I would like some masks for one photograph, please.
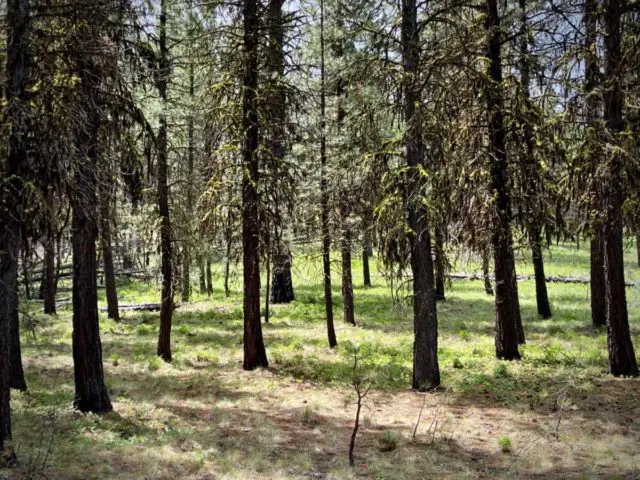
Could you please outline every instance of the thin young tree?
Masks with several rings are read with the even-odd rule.
[[[323,256],[323,271],[325,308],[328,340],[330,348],[337,347],[337,340],[334,326],[331,281],[331,262],[330,258],[331,240],[329,209],[329,195],[326,135],[326,58],[325,41],[325,5],[324,0],[320,0],[320,124],[320,147],[321,181],[320,187],[321,193],[322,248]]]
[[[169,51],[167,43],[167,7],[166,0],[161,0],[160,4],[159,27],[159,48],[158,69],[156,73],[156,86],[161,100],[161,112],[159,118],[159,128],[157,139],[158,158],[157,163],[157,195],[158,207],[161,223],[160,230],[162,283],[161,296],[160,326],[157,350],[157,355],[169,363],[172,359],[171,346],[171,333],[173,309],[173,276],[172,265],[173,251],[171,225],[169,209],[168,158],[167,133],[167,102],[170,68]]]

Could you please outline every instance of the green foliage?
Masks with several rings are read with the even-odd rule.
[[[386,430],[378,437],[378,442],[380,451],[385,452],[390,452],[396,450],[399,444],[399,435],[395,432],[391,430]]]
[[[506,436],[505,436],[498,438],[498,445],[503,453],[511,453],[512,451],[512,442],[510,438]]]

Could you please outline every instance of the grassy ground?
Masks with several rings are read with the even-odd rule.
[[[62,310],[56,318],[37,314],[34,332],[23,331],[24,357],[29,393],[13,393],[14,435],[22,465],[10,474],[23,478],[79,479],[350,478],[637,478],[640,472],[640,380],[616,380],[606,375],[606,333],[591,329],[587,285],[549,284],[555,318],[544,322],[536,317],[533,280],[519,284],[527,341],[522,362],[499,362],[493,358],[493,299],[484,294],[481,282],[455,281],[447,292],[447,301],[439,304],[440,336],[439,356],[444,388],[435,394],[414,394],[408,388],[411,371],[412,321],[407,306],[392,307],[389,289],[374,270],[374,288],[361,288],[360,264],[354,264],[357,328],[342,324],[339,288],[334,289],[339,347],[335,352],[327,348],[319,261],[298,257],[294,280],[297,299],[290,305],[273,307],[271,323],[263,328],[271,368],[249,373],[242,371],[242,318],[240,285],[227,300],[219,287],[211,299],[202,298],[175,312],[173,336],[174,362],[168,366],[154,356],[158,324],[158,313],[127,313],[120,324],[101,318],[105,375],[116,412],[105,416],[81,415],[71,408],[73,397],[70,310]],[[376,384],[367,402],[357,444],[355,470],[348,467],[347,450],[355,411],[351,386],[354,346],[359,346],[362,368]],[[563,245],[547,252],[547,274],[588,276],[588,252]],[[133,283],[120,288],[121,303],[157,301],[158,286]],[[627,290],[635,347],[640,350],[640,285]],[[627,279],[640,281],[632,249],[628,252]],[[519,274],[532,271],[530,262],[520,261]],[[471,271],[476,267],[461,262],[456,269]]]

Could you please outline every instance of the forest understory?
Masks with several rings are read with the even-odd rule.
[[[640,475],[640,379],[617,379],[607,374],[607,331],[592,328],[588,285],[549,283],[554,319],[541,320],[536,313],[534,281],[519,282],[520,301],[527,338],[521,362],[496,361],[494,347],[494,306],[480,281],[453,281],[447,287],[447,300],[438,304],[440,331],[438,352],[442,374],[441,388],[424,394],[411,391],[412,316],[406,302],[393,306],[389,289],[372,262],[372,287],[363,287],[361,262],[353,260],[357,327],[336,320],[338,349],[327,348],[320,258],[301,253],[294,257],[293,279],[297,299],[290,304],[272,306],[270,322],[262,325],[270,367],[251,372],[242,371],[242,287],[236,276],[228,299],[223,292],[221,265],[214,265],[213,296],[198,295],[174,313],[173,362],[165,363],[156,356],[157,312],[124,312],[119,324],[100,314],[105,377],[114,411],[105,415],[81,414],[72,408],[74,396],[70,307],[61,306],[56,317],[42,315],[40,302],[27,302],[29,327],[22,330],[23,359],[29,391],[12,393],[13,429],[20,464],[17,469],[0,473],[0,478],[97,479],[305,479],[526,478],[635,479]],[[588,251],[563,244],[545,252],[549,275],[589,276]],[[349,467],[348,450],[355,414],[353,355],[357,345],[361,368],[374,384],[364,403],[355,450],[355,468]],[[625,253],[627,278],[637,285],[626,289],[633,342],[640,345],[640,273],[632,251]],[[157,299],[158,284],[119,280],[120,303],[151,303]],[[531,273],[531,261],[519,259],[518,273]],[[476,264],[454,265],[460,271],[474,272]],[[341,311],[340,296],[336,289],[335,309]],[[106,303],[101,289],[100,306]]]

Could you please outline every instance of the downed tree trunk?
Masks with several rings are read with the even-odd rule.
[[[557,276],[547,276],[545,281],[555,283],[564,283],[583,284],[587,285],[590,284],[590,278]],[[485,277],[481,274],[471,273],[473,274],[465,273],[454,273],[445,275],[452,280],[469,280],[471,281],[480,280],[484,281]],[[517,275],[517,281],[526,281],[535,277],[532,275]],[[628,287],[634,287],[635,283],[631,282],[627,282],[624,284]],[[491,280],[495,280],[494,276],[490,274],[488,276]]]

